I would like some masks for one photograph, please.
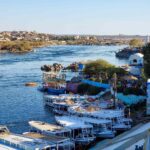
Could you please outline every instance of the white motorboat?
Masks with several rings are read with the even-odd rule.
[[[56,125],[43,122],[39,121],[29,121],[29,125],[31,126],[31,131],[39,132],[39,133],[47,135],[52,135],[64,137],[70,137],[71,133],[71,130],[69,129],[67,129],[61,126]]]
[[[69,113],[74,115],[86,117],[91,118],[103,119],[107,119],[111,121],[112,123],[112,129],[117,130],[126,130],[131,128],[131,125],[132,119],[128,118],[125,118],[124,115],[124,110],[120,110],[116,109],[117,110],[106,109],[102,109],[95,107],[90,107],[90,109],[89,109],[86,107],[81,106],[77,105],[79,106],[73,106],[68,109],[68,111]]]
[[[112,128],[112,121],[107,119],[98,119],[87,117],[79,117],[79,119],[80,119],[86,123],[93,125],[93,133],[96,137],[101,138],[111,138],[115,137],[115,132],[117,132],[113,129]]]
[[[75,118],[67,116],[58,116],[56,117],[55,115],[55,118],[58,124],[62,125],[63,126],[72,130],[72,137],[76,144],[80,144],[85,145],[89,144],[94,141],[96,137],[92,134],[92,132],[93,126],[89,124],[85,124],[84,122],[79,119],[80,120],[76,120]]]
[[[35,132],[30,132],[25,135],[27,135],[33,137],[31,136],[35,137],[35,136],[39,138],[49,139],[54,142],[52,143],[59,144],[57,145],[63,149],[63,147],[67,147],[67,145],[70,149],[74,149],[74,143],[75,142],[71,141],[71,130],[69,129],[67,129],[61,126],[56,125],[43,122],[39,121],[30,121],[29,124],[30,125],[32,129],[33,130],[30,130]]]
[[[58,96],[54,95],[45,95],[44,98],[44,104],[50,107],[54,107],[54,103],[58,104],[56,103],[60,104],[58,103],[62,104],[60,103],[64,104],[63,103],[65,104],[65,102],[70,101],[70,100],[75,103],[80,101],[82,97],[80,97],[77,95],[63,94],[62,94]]]
[[[53,107],[53,103],[57,101],[62,101],[62,103],[65,99],[65,97],[63,96],[47,95],[45,95],[44,98],[44,103],[46,106]]]
[[[57,150],[74,150],[75,148],[75,143],[68,138],[64,137],[57,136],[53,135],[46,135],[34,132],[27,132],[23,134],[26,138],[27,137],[35,139],[35,138],[42,139],[46,141],[49,141],[55,144],[56,144],[57,148]]]
[[[58,103],[58,101],[54,102],[53,103],[53,112],[59,115],[67,115],[68,113],[68,109],[72,106],[76,106],[80,104],[77,102],[72,101],[74,100],[66,100],[62,102],[59,101]]]

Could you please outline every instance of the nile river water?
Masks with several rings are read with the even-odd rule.
[[[75,61],[86,60],[94,60],[102,58],[106,60],[115,65],[120,65],[128,63],[126,60],[120,60],[115,57],[115,52],[125,46],[49,46],[51,47],[37,48],[32,52],[24,54],[0,54],[0,124],[6,124],[12,132],[21,133],[29,130],[28,121],[31,120],[39,120],[49,122],[54,122],[54,118],[52,113],[50,112],[48,108],[44,107],[43,102],[43,95],[37,89],[37,87],[25,87],[24,84],[31,81],[41,83],[42,73],[40,70],[40,67],[45,64],[51,64],[55,62],[63,63],[65,65]]]

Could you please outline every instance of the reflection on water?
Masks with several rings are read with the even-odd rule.
[[[94,60],[102,58],[116,65],[122,65],[128,62],[125,60],[118,60],[115,56],[115,52],[125,46],[50,46],[52,47],[37,48],[35,52],[20,55],[16,54],[0,54],[0,124],[5,124],[14,132],[20,133],[21,132],[28,131],[28,126],[27,122],[30,120],[40,120],[50,122],[54,122],[54,118],[52,113],[48,109],[44,107],[43,102],[43,95],[38,91],[36,87],[24,87],[24,83],[31,81],[41,83],[41,74],[40,67],[45,64],[50,64],[56,62],[62,63],[66,65],[73,61],[90,60]]]

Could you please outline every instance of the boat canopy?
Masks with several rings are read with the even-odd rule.
[[[111,87],[109,86],[111,85],[102,83],[89,80],[82,80],[82,82],[87,84],[101,88],[105,88],[106,89]]]
[[[39,121],[31,121],[30,120],[29,125],[39,130],[47,132],[46,131],[48,132],[55,133],[71,132],[70,131],[70,130],[63,127],[52,124],[47,123]]]
[[[55,116],[56,121],[60,123],[62,125],[70,129],[80,129],[89,128],[93,128],[93,126],[89,124],[85,124],[84,121],[81,120],[75,117],[67,116]]]

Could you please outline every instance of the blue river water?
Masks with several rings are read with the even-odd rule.
[[[42,73],[40,67],[45,64],[51,64],[55,62],[58,62],[66,65],[72,62],[77,61],[103,59],[115,65],[119,65],[128,64],[127,60],[120,60],[115,57],[115,52],[121,49],[126,46],[48,46],[50,47],[37,48],[32,52],[24,54],[0,54],[0,124],[4,124],[8,126],[8,127],[12,132],[19,133],[25,132],[29,130],[28,121],[31,120],[39,120],[49,122],[55,122],[53,115],[48,108],[44,107],[43,100],[43,94],[38,91],[36,87],[28,87],[24,86],[25,83],[30,81],[39,83],[40,85],[42,78]]]

